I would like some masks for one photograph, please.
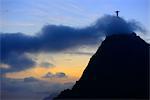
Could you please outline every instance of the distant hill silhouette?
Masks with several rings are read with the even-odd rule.
[[[88,65],[84,71],[82,77],[76,83],[71,90],[69,89],[63,91],[55,98],[53,99],[61,99],[74,98],[78,99],[78,98],[82,99],[89,98],[93,99],[94,98],[102,98],[100,99],[107,98],[107,99],[114,98],[120,98],[129,99],[127,98],[136,99],[148,99],[149,97],[149,49],[150,45],[148,44],[138,36],[137,35],[133,33],[134,34],[120,35],[114,35],[106,37],[97,51],[92,57],[90,60]],[[48,97],[47,99],[44,100],[48,100]]]

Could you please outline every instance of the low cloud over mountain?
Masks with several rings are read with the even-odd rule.
[[[114,34],[129,34],[134,31],[138,31],[145,32],[144,28],[141,26],[135,21],[127,21],[122,18],[114,16],[106,15],[101,18],[98,19],[95,23],[83,28],[75,28],[67,26],[59,25],[61,26],[53,25],[47,25],[43,27],[41,31],[34,36],[29,36],[22,33],[15,33],[11,34],[7,33],[2,33],[0,34],[1,46],[1,62],[2,64],[0,66],[4,65],[8,65],[11,67],[7,69],[2,68],[1,66],[2,69],[1,73],[14,72],[21,71],[30,68],[34,67],[35,63],[35,61],[28,57],[28,54],[32,53],[45,52],[60,52],[69,49],[77,48],[83,46],[90,46],[98,44],[103,36],[106,36]]]

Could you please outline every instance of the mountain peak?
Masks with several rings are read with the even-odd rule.
[[[120,98],[141,99],[148,99],[149,97],[149,44],[147,44],[147,43],[134,33],[132,34],[120,34],[122,35],[117,34],[109,36],[106,37],[106,38],[98,49],[96,53],[92,56],[89,62],[80,79],[76,83],[71,90],[68,89],[61,92],[55,99],[74,98],[100,98],[100,99],[104,98],[108,99],[113,98]]]

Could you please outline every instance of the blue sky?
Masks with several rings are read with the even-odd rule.
[[[149,13],[149,0],[1,0],[1,8],[0,13],[2,22],[0,28],[0,32],[6,32],[11,33],[20,32],[31,35],[36,33],[40,31],[43,26],[49,24],[53,24],[60,25],[60,24],[77,27],[81,27],[86,26],[92,23],[98,18],[104,15],[104,14],[108,14],[113,15],[115,10],[120,10],[120,16],[121,16],[126,19],[134,19],[140,22],[147,28],[148,28],[149,21],[150,22],[148,18],[150,14]]]

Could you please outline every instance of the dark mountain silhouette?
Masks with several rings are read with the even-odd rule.
[[[109,36],[103,41],[101,45],[97,51],[92,57],[90,60],[88,65],[84,71],[82,77],[76,83],[71,90],[69,89],[63,91],[55,98],[53,99],[61,99],[74,98],[78,99],[78,98],[82,99],[89,98],[91,99],[96,98],[102,98],[100,99],[107,98],[107,99],[114,98],[121,98],[128,99],[126,98],[144,99],[148,99],[149,97],[149,49],[150,45],[148,44],[138,36],[134,33],[133,34],[115,35]],[[48,97],[47,99],[44,100],[48,100]]]

